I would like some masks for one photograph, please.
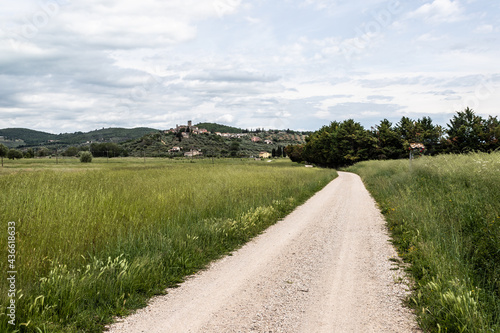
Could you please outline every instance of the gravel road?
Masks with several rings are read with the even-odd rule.
[[[402,305],[402,298],[406,295],[408,287],[404,282],[403,272],[389,259],[398,257],[390,243],[383,218],[359,177],[351,173],[339,172],[339,177],[332,182],[284,219],[231,255],[215,262],[207,269],[189,278],[178,288],[169,290],[167,295],[152,299],[149,306],[126,318],[121,319],[110,327],[111,333],[134,332],[161,333],[208,332],[382,332],[420,332],[411,312]]]

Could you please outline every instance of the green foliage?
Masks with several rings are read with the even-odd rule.
[[[401,158],[404,151],[403,144],[400,139],[400,135],[393,127],[391,122],[386,119],[384,119],[377,125],[373,134],[377,140],[377,146],[374,152],[373,157],[377,159],[394,159]]]
[[[48,144],[50,140],[58,144],[72,145],[77,144],[83,144],[89,141],[105,141],[122,142],[128,140],[139,138],[146,134],[157,131],[157,130],[150,128],[136,128],[132,129],[116,128],[112,128],[97,130],[86,133],[81,132],[58,134],[54,134],[38,131],[22,128],[9,128],[0,130],[0,136],[3,136],[12,140],[17,139],[23,140],[26,145],[39,145]]]
[[[442,155],[414,160],[410,171],[408,161],[374,161],[359,163],[348,169],[360,175],[384,213],[400,255],[411,264],[410,271],[415,280],[415,289],[410,302],[417,312],[421,326],[425,331],[438,332],[500,332],[500,192],[498,187],[500,183],[500,153],[475,153],[467,155]]]
[[[14,149],[10,149],[7,153],[7,157],[12,160],[16,159],[20,159],[23,158],[23,153],[21,151]]]
[[[289,145],[285,147],[285,150],[286,156],[287,154],[291,161],[295,162],[300,163],[304,161],[303,157],[303,153],[304,145]]]
[[[122,156],[126,154],[125,150],[119,145],[115,143],[92,143],[90,146],[90,152],[91,150],[93,156],[96,157],[109,157],[109,158]],[[149,135],[148,138],[149,140]]]
[[[73,159],[67,159],[57,166],[52,160],[23,161],[18,165],[25,166],[25,170],[0,176],[0,215],[6,221],[15,221],[18,241],[17,255],[20,274],[16,285],[20,291],[16,303],[18,326],[14,328],[7,324],[5,315],[0,315],[0,332],[10,332],[25,323],[22,332],[101,332],[114,315],[127,315],[132,310],[145,305],[148,298],[180,283],[184,277],[203,268],[212,260],[235,249],[287,214],[336,176],[333,170],[301,168],[285,160],[269,164],[251,160],[245,161],[234,159],[202,160],[191,163],[174,160],[148,159],[146,164],[142,159],[117,159],[108,161],[96,158],[91,166],[82,164]],[[3,278],[0,282],[0,313],[4,314],[7,298],[7,280]],[[0,237],[0,248],[6,248],[7,237]],[[0,261],[0,270],[7,271],[6,261]]]
[[[329,167],[336,167],[350,165],[356,162],[368,159],[371,152],[375,147],[376,140],[360,124],[350,119],[341,123],[333,122],[329,126],[325,126],[317,132],[314,133],[307,138],[303,153],[303,159],[316,164]]]
[[[236,141],[232,141],[234,142],[231,142],[229,150],[230,151],[230,155],[231,157],[235,157],[237,156],[239,151],[240,151],[240,142]]]
[[[245,130],[238,128],[219,124],[215,123],[198,123],[196,126],[201,129],[207,129],[209,132],[213,133],[217,132],[224,133],[242,133],[246,132]]]
[[[6,146],[2,144],[0,144],[0,157],[6,157],[9,150],[10,149]]]
[[[92,161],[93,156],[92,153],[85,151],[81,151],[79,155],[80,162],[85,163],[91,163]]]
[[[50,151],[45,147],[38,149],[37,153],[35,154],[39,157],[45,157],[50,155]]]
[[[77,156],[80,150],[79,148],[74,146],[71,146],[67,148],[63,154],[63,156],[68,156],[72,157],[73,156]]]
[[[500,148],[500,121],[495,117],[490,117],[486,120],[474,114],[473,110],[466,108],[463,112],[459,112],[451,119],[446,132],[448,136],[447,140],[443,139],[444,130],[440,125],[434,125],[430,116],[414,121],[407,117],[403,117],[394,127],[387,119],[382,120],[372,131],[367,131],[359,124],[350,119],[341,123],[333,122],[308,136],[301,157],[294,155],[293,160],[300,161],[304,160],[324,166],[333,167],[341,167],[351,165],[356,162],[371,159],[395,159],[407,157],[411,143],[422,143],[425,147],[425,154],[432,155],[440,153],[477,151],[490,152]]]
[[[144,155],[154,157],[172,157],[182,156],[182,154],[168,151],[174,147],[182,147],[184,152],[190,150],[191,148],[196,150],[200,149],[205,157],[255,157],[262,151],[270,151],[274,148],[277,152],[280,146],[301,143],[303,139],[302,135],[289,134],[282,132],[275,133],[274,132],[263,132],[257,135],[263,140],[271,140],[273,144],[266,144],[263,142],[252,142],[250,138],[254,135],[248,135],[238,138],[224,137],[213,134],[191,134],[186,138],[182,138],[181,133],[178,133],[179,138],[172,133],[156,133],[143,138],[139,140],[135,140],[121,144],[124,150],[130,153],[131,156],[142,156]]]
[[[23,155],[24,158],[33,158],[35,157],[35,153],[33,149],[34,148],[30,148],[26,150]]]
[[[0,144],[0,154],[1,164],[3,168],[3,158],[7,156],[9,150],[8,147],[2,144]]]
[[[8,128],[4,129],[0,129],[0,135],[11,140],[19,139],[23,140],[26,144],[31,145],[43,143],[56,139],[56,135],[40,131],[38,131],[22,128]]]
[[[477,151],[481,150],[484,127],[484,120],[482,117],[475,115],[474,111],[468,107],[462,112],[457,112],[450,121],[447,132],[450,145],[450,150],[453,152],[462,152]]]

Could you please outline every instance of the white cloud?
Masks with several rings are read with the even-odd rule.
[[[496,88],[500,77],[495,70],[500,48],[493,34],[481,36],[476,34],[494,32],[499,11],[498,5],[467,1],[440,0],[401,4],[399,13],[389,11],[387,0],[366,0],[362,6],[352,1],[301,0],[244,2],[239,0],[145,0],[140,2],[129,0],[49,0],[45,2],[27,1],[5,3],[0,16],[0,127],[27,127],[54,132],[92,129],[111,126],[168,128],[187,119],[195,121],[218,121],[241,127],[291,128],[313,130],[331,121],[351,117],[367,126],[385,117],[393,121],[402,115],[439,115],[474,98],[479,74],[489,75]],[[499,116],[500,93],[496,92],[479,100],[478,111]],[[436,26],[440,22],[450,22],[467,18],[468,26],[459,24]],[[41,4],[51,1],[60,7],[45,10]],[[377,14],[391,12],[382,23],[377,21]],[[22,34],[31,29],[32,35]]]
[[[434,32],[432,33],[426,33],[419,36],[418,37],[416,40],[422,42],[433,42],[441,40],[445,38],[446,37],[438,35]]]
[[[493,32],[494,30],[494,29],[493,25],[489,24],[484,24],[477,26],[475,30],[473,30],[477,33],[483,34],[487,34]]]
[[[413,12],[409,14],[409,17],[423,18],[425,21],[429,21],[438,23],[443,22],[453,22],[458,21],[464,19],[463,14],[463,9],[458,0],[434,0],[433,2],[427,3],[423,5]]]
[[[314,113],[314,117],[321,119],[327,120],[331,119],[331,113],[327,111],[318,111]]]

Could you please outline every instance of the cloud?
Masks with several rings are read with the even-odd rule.
[[[361,5],[351,1],[297,0],[273,1],[207,0],[134,1],[130,0],[27,0],[5,3],[0,14],[0,127],[28,127],[53,132],[83,130],[114,126],[169,128],[188,119],[195,121],[218,121],[241,127],[287,128],[313,130],[331,121],[352,117],[367,126],[378,117],[397,118],[403,115],[440,115],[471,101],[478,105],[478,110],[498,116],[498,85],[500,76],[495,68],[500,48],[491,33],[495,31],[498,6],[479,2],[452,0],[421,1],[416,4],[402,3],[397,12],[390,10],[392,1],[368,0]],[[480,90],[479,99],[475,91],[485,79],[488,87],[496,87],[488,96]],[[441,22],[453,22],[467,19],[469,24],[436,25]],[[346,57],[346,51],[352,51],[352,57]]]
[[[419,36],[418,37],[416,40],[416,41],[423,42],[434,42],[442,40],[446,37],[445,36],[441,36],[435,32],[431,32],[433,33],[426,33]]]
[[[203,81],[228,82],[237,82],[241,83],[250,82],[274,82],[279,80],[279,76],[273,75],[267,75],[264,73],[254,73],[235,70],[222,70],[216,72],[214,71],[195,74],[189,74],[184,77],[184,80]]]
[[[481,34],[486,34],[491,33],[495,30],[494,29],[493,25],[489,24],[484,24],[477,26],[474,32]]]
[[[434,1],[427,3],[423,5],[413,12],[408,15],[410,17],[421,18],[428,22],[440,23],[443,22],[454,22],[459,21],[464,19],[463,15],[463,9],[458,0],[434,0]]]

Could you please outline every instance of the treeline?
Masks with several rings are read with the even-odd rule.
[[[490,152],[500,148],[500,121],[495,117],[490,116],[487,120],[477,115],[468,107],[463,111],[458,111],[449,122],[446,129],[433,123],[431,117],[424,117],[415,121],[407,117],[402,117],[400,121],[394,125],[386,119],[382,120],[379,124],[369,130],[365,129],[362,125],[351,119],[341,122],[335,121],[308,136],[305,144],[287,146],[284,150],[292,161],[313,163],[322,166],[335,168],[351,165],[359,161],[377,159],[396,159],[408,157],[411,143],[422,143],[426,148],[417,152],[432,155],[443,153],[463,153],[473,151]]]
[[[111,157],[128,156],[128,152],[121,146],[115,143],[92,143],[90,146],[90,151],[93,157]]]
[[[54,134],[23,128],[14,128],[0,129],[0,136],[3,136],[5,140],[14,140],[19,139],[24,141],[24,148],[32,146],[45,145],[43,146],[80,145],[89,142],[122,142],[139,138],[149,133],[158,132],[157,129],[140,127],[138,128],[129,129],[121,128],[109,128],[96,130],[84,133],[82,132]]]

